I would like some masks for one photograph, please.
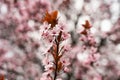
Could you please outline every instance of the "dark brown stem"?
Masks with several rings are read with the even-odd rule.
[[[54,76],[54,80],[56,80],[57,76],[57,71],[58,73],[57,69],[58,71],[58,60],[56,58],[55,65],[55,71]],[[59,51],[59,43],[60,42],[56,41],[57,49],[56,56],[58,59]]]
[[[56,80],[57,76],[57,64],[56,67],[54,75],[54,80]]]

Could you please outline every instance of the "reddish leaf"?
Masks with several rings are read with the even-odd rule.
[[[85,24],[81,25],[86,29],[90,29],[91,27],[91,26],[88,20],[86,20]]]
[[[58,72],[62,69],[62,63],[60,62],[58,62],[58,70],[57,68]]]
[[[85,30],[84,29],[81,33],[81,34],[86,35],[87,35],[87,31]]]
[[[42,22],[46,22],[45,21],[49,23],[50,25],[51,23],[51,28],[50,26],[51,30],[54,26],[55,28],[55,26],[58,22],[57,15],[58,15],[58,11],[54,11],[50,13],[46,12],[46,13],[43,19],[42,18]]]
[[[0,75],[0,80],[4,80],[4,76],[2,75]]]

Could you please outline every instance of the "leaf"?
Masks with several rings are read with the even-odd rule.
[[[87,31],[85,30],[84,29],[81,33],[81,34],[86,35],[87,35]]]
[[[86,19],[85,24],[81,25],[86,29],[90,29],[91,27],[91,26],[88,20],[87,21]]]
[[[58,62],[58,69],[57,67],[58,73],[62,68],[62,62]]]
[[[55,26],[58,22],[57,15],[58,15],[58,11],[54,11],[50,13],[46,12],[46,13],[43,19],[42,18],[42,22],[48,22],[48,24],[52,24],[51,25],[50,29],[54,28]]]
[[[3,75],[0,75],[0,80],[5,80]]]

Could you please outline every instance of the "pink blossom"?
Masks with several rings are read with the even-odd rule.
[[[70,72],[71,71],[70,68],[66,67],[64,67],[64,72]]]
[[[70,64],[70,60],[68,58],[64,58],[61,60],[64,66],[69,66]]]

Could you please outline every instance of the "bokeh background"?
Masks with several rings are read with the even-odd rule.
[[[92,35],[94,36],[96,43],[96,48],[97,48],[96,52],[100,54],[100,58],[96,61],[93,63],[89,64],[89,68],[85,66],[81,65],[87,58],[87,54],[80,54],[81,51],[77,51],[77,57],[75,57],[76,60],[72,63],[71,61],[71,64],[75,64],[71,69],[75,70],[72,73],[63,75],[63,80],[120,80],[120,0],[0,0],[0,74],[5,76],[5,80],[40,80],[41,75],[44,71],[44,67],[42,64],[42,60],[44,57],[43,53],[47,50],[48,44],[42,39],[41,34],[41,28],[42,24],[41,20],[47,11],[51,11],[58,10],[59,13],[58,16],[59,21],[66,26],[66,29],[71,35],[69,42],[71,42],[71,45],[78,46],[73,48],[77,49],[80,45],[79,36],[76,31],[80,32],[82,29],[82,24],[84,24],[86,20],[90,21],[91,27],[92,25],[91,31],[90,29]]]

